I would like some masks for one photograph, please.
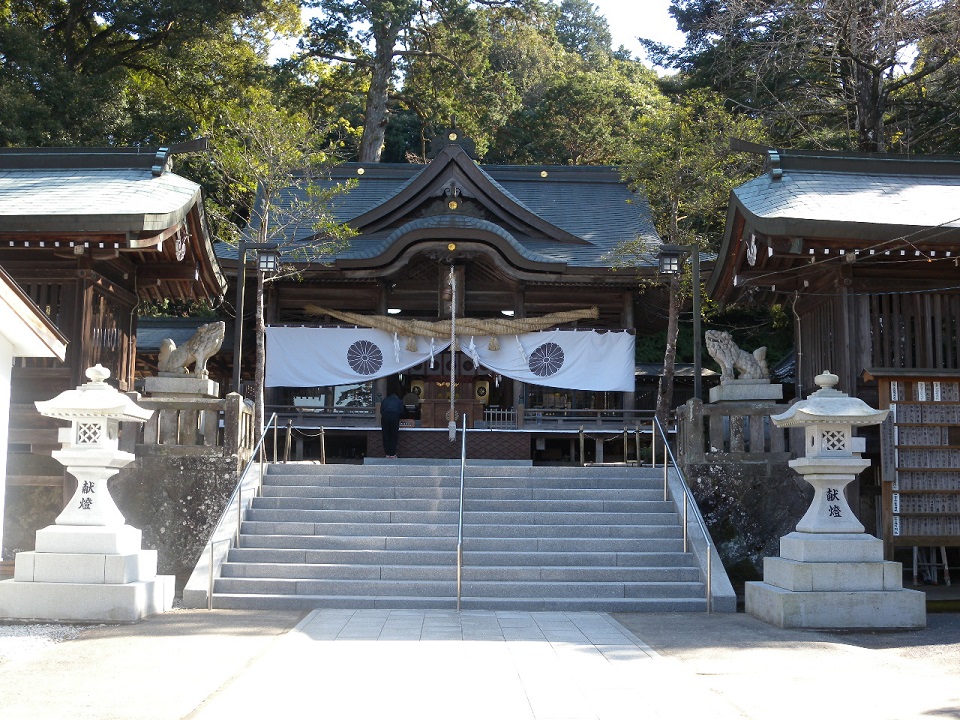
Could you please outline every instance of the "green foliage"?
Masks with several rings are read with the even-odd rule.
[[[806,0],[802,2],[755,0],[721,3],[710,0],[675,0],[670,7],[688,41],[678,52],[651,44],[657,62],[680,69],[689,85],[713,87],[755,116],[762,117],[772,138],[780,145],[882,151],[891,148],[916,151],[916,143],[942,133],[923,120],[927,106],[939,103],[938,96],[927,91],[943,84],[956,89],[956,62],[960,49],[960,13],[954,0],[864,2],[860,0]]]
[[[729,145],[731,137],[757,141],[762,137],[762,129],[756,120],[729,112],[721,97],[709,91],[699,90],[682,94],[660,112],[646,115],[639,124],[633,145],[624,163],[624,177],[645,193],[650,203],[658,231],[667,242],[706,249],[718,247],[725,220],[727,201],[731,190],[754,175],[759,169],[758,158],[731,151]],[[619,252],[623,257],[638,256],[648,250],[634,243],[626,243]]]
[[[228,239],[236,242],[241,230],[257,242],[287,242],[287,228],[308,226],[312,229],[312,241],[299,243],[287,252],[304,261],[312,261],[334,252],[353,232],[336,222],[329,209],[330,200],[348,187],[343,184],[323,189],[317,180],[326,176],[330,166],[336,162],[339,144],[330,140],[331,131],[303,114],[275,107],[270,96],[265,93],[250,99],[249,103],[221,115],[209,126],[202,128],[211,141],[214,166],[219,174],[222,193],[217,202],[207,204],[211,214],[225,231],[235,226]],[[291,199],[290,189],[300,191]]]
[[[158,82],[176,85],[180,64],[203,66],[203,48],[231,37],[261,50],[264,58],[267,33],[278,28],[290,28],[297,18],[292,0],[159,0],[147,3],[46,0],[39,2],[16,0],[6,3],[0,18],[0,145],[81,145],[124,144],[152,140],[154,134],[138,135],[143,125],[130,115],[149,114],[133,75],[152,75]],[[190,116],[184,107],[171,112],[162,134],[169,133],[171,124],[178,128],[173,137],[189,135],[182,123]],[[214,64],[214,72],[209,73],[211,84],[218,75]]]
[[[139,317],[164,318],[195,318],[214,319],[219,315],[206,301],[187,301],[167,299],[141,304],[138,308]]]

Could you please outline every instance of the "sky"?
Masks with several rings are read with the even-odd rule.
[[[615,49],[622,45],[628,48],[634,56],[643,59],[644,55],[635,37],[641,36],[650,38],[674,47],[682,46],[685,37],[678,29],[668,10],[671,0],[591,0],[601,14],[607,19],[613,39],[613,45]]]
[[[678,48],[683,44],[683,34],[678,31],[674,21],[668,11],[671,0],[591,0],[601,14],[607,19],[612,36],[614,49],[622,45],[628,48],[634,57],[643,59],[645,56],[636,38],[641,35]],[[287,43],[279,43],[272,53],[274,57],[282,57],[294,47],[295,41]]]
[[[679,31],[669,12],[670,0],[590,0],[601,14],[605,17],[610,26],[614,49],[624,45],[635,58],[644,59],[644,54],[636,38],[643,36],[673,47],[683,46],[683,34]]]

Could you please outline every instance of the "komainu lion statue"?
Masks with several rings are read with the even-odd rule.
[[[158,360],[158,369],[161,373],[174,374],[190,374],[188,367],[195,363],[193,375],[202,378],[207,378],[209,374],[206,367],[208,359],[218,352],[224,339],[225,324],[222,320],[200,326],[193,335],[178,348],[171,338],[165,338],[161,342]]]
[[[734,379],[734,370],[739,371],[739,379],[762,379],[770,377],[766,361],[766,347],[757,348],[752,354],[738,347],[734,342],[730,334],[722,331],[709,330],[704,334],[708,353],[721,366],[721,382],[726,382]]]

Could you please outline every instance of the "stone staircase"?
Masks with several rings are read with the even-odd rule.
[[[587,610],[622,612],[706,610],[705,587],[693,554],[683,552],[681,524],[672,502],[663,502],[662,470],[619,467],[592,468],[468,465],[465,483],[462,609]],[[455,608],[459,465],[431,465],[403,459],[389,464],[351,465],[290,464],[269,466],[262,491],[243,520],[239,547],[232,549],[213,590],[217,608]]]

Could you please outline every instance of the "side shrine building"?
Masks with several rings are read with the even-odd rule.
[[[759,302],[783,302],[794,315],[798,397],[810,394],[817,374],[830,371],[839,377],[838,389],[891,413],[875,431],[865,434],[874,465],[860,478],[861,514],[877,512],[888,558],[897,547],[934,548],[945,566],[947,547],[960,545],[960,223],[960,157],[865,155],[767,149],[766,173],[736,189],[731,196],[726,230],[717,265],[706,287],[710,296],[721,302],[749,299]]]
[[[380,455],[376,408],[389,391],[398,391],[408,407],[402,424],[419,432],[402,434],[400,455],[446,453],[430,437],[445,439],[452,412],[459,425],[465,412],[469,427],[508,431],[532,427],[556,432],[539,437],[539,449],[561,460],[574,454],[573,440],[559,432],[602,423],[604,413],[615,414],[620,430],[637,420],[634,334],[662,327],[666,303],[656,294],[641,296],[639,277],[654,277],[655,266],[617,270],[614,251],[621,242],[641,239],[656,252],[659,242],[645,199],[630,191],[615,168],[575,166],[483,166],[472,157],[472,143],[452,129],[433,145],[429,165],[345,163],[333,168],[328,184],[352,182],[352,187],[333,201],[334,218],[357,231],[346,249],[335,256],[308,261],[314,228],[297,225],[276,238],[283,261],[300,271],[295,279],[278,278],[266,284],[266,408],[297,407],[301,425],[324,425],[328,444],[339,436],[359,454]],[[520,438],[503,435],[488,443],[490,456],[531,458],[530,434]],[[253,334],[247,331],[241,356],[244,382],[253,378]],[[237,248],[220,245],[217,250],[224,266],[237,263]],[[289,204],[298,201],[297,191],[290,191]],[[253,298],[251,277],[245,297]]]
[[[73,492],[74,480],[49,453],[59,448],[56,423],[39,415],[33,402],[49,399],[86,381],[85,370],[99,363],[111,370],[111,381],[121,392],[134,390],[138,307],[143,302],[166,299],[211,300],[216,304],[226,290],[226,280],[216,260],[206,224],[199,185],[171,172],[171,158],[175,153],[203,149],[204,142],[159,148],[48,148],[0,149],[0,266],[67,340],[65,357],[16,357],[12,368],[4,534],[5,549],[32,547],[34,529],[50,523]]]

